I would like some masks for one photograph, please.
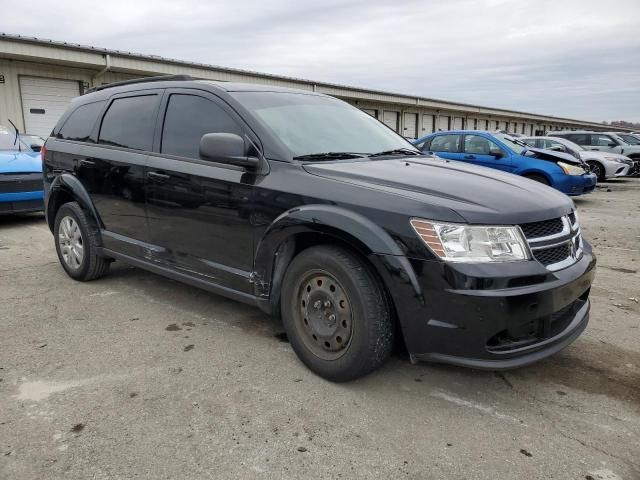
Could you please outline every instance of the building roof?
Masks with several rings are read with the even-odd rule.
[[[27,36],[9,34],[0,32],[0,41],[4,40],[41,46],[48,46],[72,51],[114,56],[136,60],[143,60],[181,67],[187,67],[272,80],[277,81],[291,82],[303,85],[312,85],[314,90],[320,86],[329,91],[322,92],[337,96],[342,96],[357,99],[361,95],[386,97],[380,101],[393,103],[394,99],[403,99],[402,103],[406,104],[410,102],[418,106],[445,109],[472,111],[482,115],[502,115],[516,119],[523,118],[535,119],[544,123],[557,122],[576,124],[585,126],[589,125],[602,127],[602,124],[593,122],[519,111],[437,99],[415,95],[377,90],[364,87],[358,87],[311,80],[300,78],[232,68],[209,64],[172,59],[156,55],[143,54],[126,51],[109,49]],[[0,56],[3,52],[0,47]],[[365,100],[371,98],[361,98]]]

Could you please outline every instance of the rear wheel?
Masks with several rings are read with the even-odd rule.
[[[283,322],[293,349],[306,366],[320,376],[333,381],[347,381],[363,376],[377,368],[389,357],[393,344],[393,327],[386,295],[380,283],[368,266],[360,257],[341,247],[327,245],[307,249],[294,258],[285,275],[281,300]]]
[[[76,280],[87,281],[99,278],[107,273],[109,266],[109,260],[98,254],[97,229],[91,225],[85,213],[77,202],[69,202],[60,207],[57,213],[54,224],[54,234],[56,250],[61,264],[68,275]]]
[[[590,167],[592,172],[596,175],[598,183],[599,182],[601,182],[605,180],[605,170],[603,166],[603,165],[596,161],[589,161],[586,163],[588,163]]]
[[[543,176],[538,174],[531,174],[529,175],[525,175],[525,178],[541,183],[548,186],[550,185],[549,181]]]

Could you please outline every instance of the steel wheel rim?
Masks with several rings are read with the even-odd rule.
[[[65,264],[70,268],[76,270],[81,267],[84,256],[84,248],[82,235],[78,224],[71,216],[64,216],[61,221],[58,230],[58,242],[62,258]]]
[[[601,171],[600,168],[598,164],[593,164],[591,165],[592,171],[599,179],[601,175]]]
[[[353,336],[353,315],[350,300],[341,284],[328,272],[321,270],[314,270],[307,273],[299,285],[297,294],[296,323],[305,346],[315,355],[324,360],[336,360],[345,354]]]

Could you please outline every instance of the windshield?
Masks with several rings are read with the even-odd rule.
[[[0,149],[5,151],[9,150],[14,151],[20,150],[18,146],[19,142],[15,138],[15,134],[7,130],[0,129]]]
[[[501,133],[497,133],[493,135],[506,145],[510,149],[517,154],[521,154],[530,147],[522,144],[522,142],[518,141],[510,136]]]
[[[330,97],[292,93],[266,92],[233,92],[232,94],[243,106],[249,110],[287,146],[294,157],[329,152],[346,152],[364,154],[370,154],[399,149],[408,149],[418,152],[409,142],[366,113],[341,101]]]
[[[640,145],[640,139],[637,138],[632,135],[621,134],[617,134],[617,136],[621,138],[624,142],[630,145]]]

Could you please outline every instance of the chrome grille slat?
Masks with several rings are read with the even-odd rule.
[[[582,253],[582,241],[576,213],[572,211],[569,215],[549,220],[519,225],[527,240],[534,258],[552,272],[569,266],[577,261]]]

